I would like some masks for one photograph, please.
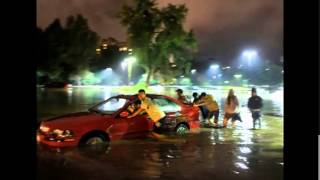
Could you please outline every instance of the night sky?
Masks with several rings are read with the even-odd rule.
[[[193,28],[199,44],[199,52],[196,59],[200,62],[206,61],[210,58],[217,59],[220,63],[225,64],[235,60],[240,55],[242,50],[248,47],[256,48],[263,59],[267,59],[278,63],[282,55],[283,21],[283,0],[158,0],[159,6],[164,6],[169,3],[176,4],[180,4],[185,3],[189,11],[185,24],[187,29]],[[39,27],[44,28],[48,26],[55,18],[59,18],[63,20],[70,15],[79,13],[83,15],[88,19],[90,27],[103,38],[113,37],[121,41],[126,40],[125,28],[121,26],[120,21],[116,17],[123,4],[132,0],[37,0],[37,23]]]

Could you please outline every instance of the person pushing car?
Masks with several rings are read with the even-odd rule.
[[[155,123],[155,126],[160,127],[161,125],[160,121],[163,121],[166,117],[165,113],[155,104],[152,102],[150,98],[146,97],[145,91],[144,89],[140,89],[138,92],[138,97],[141,102],[140,108],[134,113],[133,114],[128,116],[127,118],[131,118],[136,116],[140,114],[141,112],[145,111],[153,122]],[[152,133],[151,131],[151,135],[157,138],[161,137],[161,135],[154,132],[154,128]]]

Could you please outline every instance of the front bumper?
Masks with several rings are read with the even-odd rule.
[[[37,133],[37,143],[47,145],[53,147],[64,147],[77,146],[78,143],[76,139],[70,139],[72,138],[66,139],[52,139],[51,137],[51,139],[40,133]]]

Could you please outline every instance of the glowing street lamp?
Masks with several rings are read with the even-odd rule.
[[[253,58],[257,57],[257,52],[258,51],[249,49],[244,51],[243,50],[242,56],[248,61],[248,65],[250,66],[252,62]]]
[[[216,70],[219,69],[219,65],[215,64],[214,64],[210,66],[210,69]]]
[[[191,72],[191,74],[195,74],[196,73],[196,69],[192,69]]]
[[[236,74],[233,76],[237,79],[241,79],[242,77],[242,75],[240,74]]]
[[[229,66],[224,67],[222,69],[224,70],[232,68]]]

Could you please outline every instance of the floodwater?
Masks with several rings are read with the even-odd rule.
[[[226,180],[231,179],[262,180],[278,180],[283,179],[283,96],[282,91],[269,92],[258,88],[258,92],[265,101],[262,129],[256,130],[251,130],[252,122],[250,115],[246,107],[241,108],[242,123],[238,123],[236,128],[226,128],[222,129],[204,128],[191,132],[184,136],[169,135],[165,138],[160,140],[152,139],[144,139],[115,141],[100,149],[69,148],[65,149],[52,149],[38,145],[37,149],[38,163],[38,179],[62,179],[66,180],[71,179],[107,179],[185,179],[217,179]],[[121,93],[118,88],[106,87],[102,88],[83,88],[61,89],[38,89],[37,96],[37,102],[38,121],[50,117],[72,112],[83,111],[92,105],[111,96]],[[183,88],[186,94],[191,96],[192,92],[206,92],[214,95],[221,107],[222,105],[227,94],[227,90],[216,88]],[[146,92],[166,94],[174,96],[175,87],[154,87]],[[246,105],[247,98],[251,95],[249,90],[235,90],[241,105]],[[223,118],[220,114],[220,124]]]

